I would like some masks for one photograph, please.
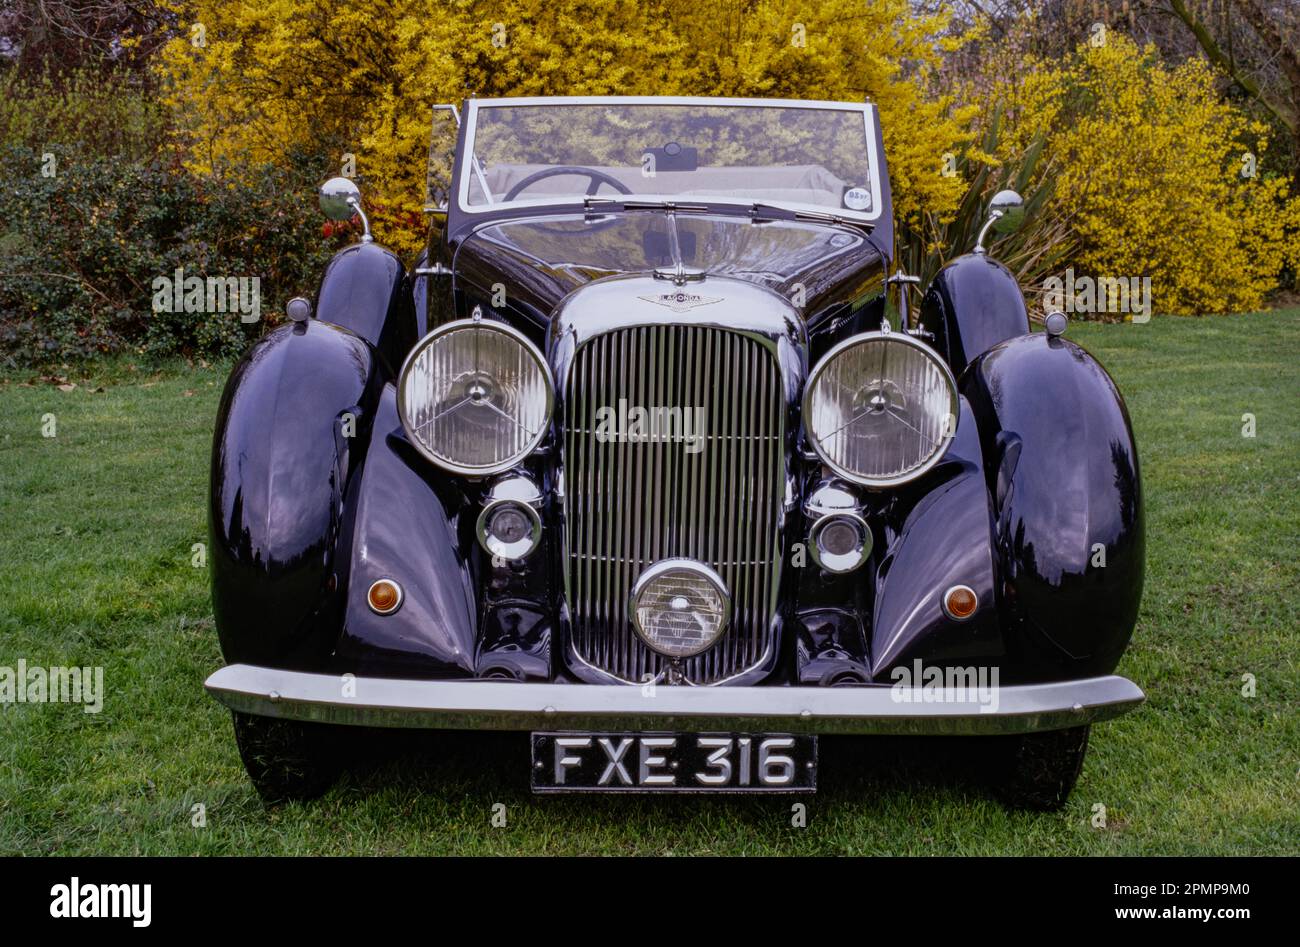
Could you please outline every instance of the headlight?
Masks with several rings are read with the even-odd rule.
[[[425,457],[449,471],[469,475],[487,475],[510,468],[534,450],[546,432],[552,410],[553,392],[549,370],[537,349],[521,333],[501,323],[478,320],[460,320],[439,327],[422,339],[408,356],[400,374],[397,393],[399,414],[407,435]]]
[[[953,375],[933,351],[902,332],[874,332],[855,336],[834,347],[814,368],[808,380],[803,401],[804,423],[809,441],[826,465],[843,478],[868,486],[886,487],[912,480],[938,462],[956,430],[958,399]]]

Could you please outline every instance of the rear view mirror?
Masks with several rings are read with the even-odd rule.
[[[695,171],[698,167],[698,148],[683,146],[676,142],[668,142],[663,147],[647,149],[643,154],[643,166],[652,171],[676,172],[681,171]]]

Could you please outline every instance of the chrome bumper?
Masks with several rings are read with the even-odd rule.
[[[703,687],[522,683],[493,680],[431,681],[352,677],[278,670],[248,665],[229,665],[210,675],[205,686],[220,702],[234,710],[264,716],[362,726],[442,729],[804,732],[832,734],[997,734],[1059,729],[1112,718],[1129,711],[1145,700],[1142,690],[1123,677],[1109,676],[1045,684],[1003,686],[981,699],[957,699],[961,692],[946,690],[931,691],[897,690],[887,685],[851,687]]]

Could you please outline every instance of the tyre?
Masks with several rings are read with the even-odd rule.
[[[255,788],[265,803],[271,805],[284,802],[309,800],[320,796],[332,785],[339,772],[337,730],[327,725],[251,715],[235,711],[233,717],[236,743],[246,770]]]
[[[1090,727],[1086,725],[1067,729],[1025,734],[1009,739],[995,777],[995,789],[1007,805],[1014,808],[1038,811],[1057,811],[1065,804],[1080,774],[1087,749]]]

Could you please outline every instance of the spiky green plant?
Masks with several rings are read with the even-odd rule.
[[[1057,174],[1043,135],[1036,136],[1023,151],[999,162],[987,157],[998,153],[1002,114],[996,109],[976,149],[958,155],[956,171],[970,181],[966,196],[951,219],[941,219],[933,213],[925,214],[919,227],[901,227],[898,233],[898,263],[905,271],[920,276],[925,287],[949,260],[971,251],[987,216],[989,201],[996,192],[1007,188],[1017,191],[1024,200],[1024,221],[1016,231],[1005,234],[990,233],[985,243],[993,257],[1007,266],[1019,281],[1032,311],[1039,309],[1043,278],[1061,269],[1078,246],[1068,219],[1059,213],[1052,200]]]

